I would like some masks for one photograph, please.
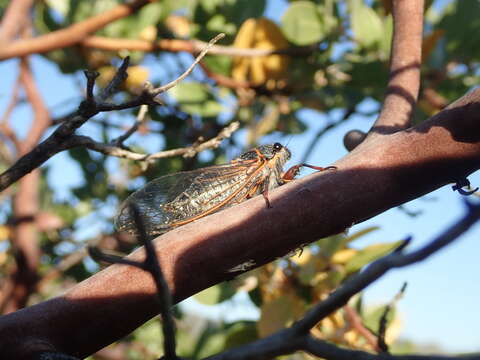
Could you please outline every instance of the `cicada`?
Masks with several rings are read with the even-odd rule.
[[[328,169],[333,167],[322,168],[306,164],[296,165],[283,173],[283,167],[291,156],[290,150],[279,143],[260,146],[244,153],[239,157],[226,164],[207,167],[195,170],[175,173],[163,176],[153,180],[127,198],[121,206],[115,221],[117,231],[137,234],[135,222],[131,207],[132,203],[137,207],[146,232],[149,237],[154,237],[179,226],[239,203],[256,195],[263,194],[268,207],[271,207],[268,197],[269,191],[293,179],[298,173],[301,167],[305,166],[320,170]]]

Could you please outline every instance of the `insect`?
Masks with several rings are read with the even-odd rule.
[[[269,191],[289,181],[293,180],[303,165],[320,171],[335,168],[331,167],[322,168],[306,164],[295,165],[284,173],[282,168],[291,156],[290,149],[278,143],[263,145],[248,151],[227,164],[212,166],[195,170],[175,173],[160,177],[148,183],[142,188],[130,195],[121,206],[115,221],[115,225],[118,231],[133,234],[137,234],[134,217],[131,208],[131,204],[135,204],[139,211],[147,234],[150,238],[159,235],[172,229],[228,207],[260,194],[264,196],[267,206],[271,207],[268,197]]]

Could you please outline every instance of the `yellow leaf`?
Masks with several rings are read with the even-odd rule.
[[[149,74],[148,69],[142,66],[130,66],[127,71],[128,73],[128,77],[121,87],[123,89],[134,92],[143,86],[144,82],[148,80]],[[113,66],[107,66],[99,68],[98,71],[100,74],[97,80],[98,84],[102,87],[106,87],[115,74],[116,70]]]
[[[10,231],[8,226],[4,225],[0,225],[0,240],[5,240],[9,237]]]
[[[5,264],[8,258],[7,254],[8,253],[2,252],[0,254],[0,266]]]
[[[170,15],[166,18],[165,23],[166,27],[177,37],[184,38],[190,36],[191,27],[191,23],[185,16],[175,15]]]
[[[113,77],[116,71],[116,69],[112,66],[105,66],[98,69],[99,75],[97,79],[97,83],[102,87],[106,87]]]
[[[154,25],[150,25],[141,30],[141,31],[139,34],[139,38],[146,41],[152,42],[156,39],[157,33],[157,29]]]
[[[125,86],[127,90],[134,91],[138,89],[143,87],[143,84],[147,81],[149,77],[149,73],[148,69],[142,66],[132,66],[128,68],[128,77],[126,81],[125,82]]]
[[[286,327],[303,313],[304,309],[303,303],[297,298],[291,295],[286,295],[277,298],[269,302],[264,303],[261,308],[261,315],[257,325],[259,334],[260,337],[264,337]]]
[[[285,77],[288,67],[289,61],[289,57],[284,55],[272,55],[251,58],[245,57],[237,57],[234,61],[232,69],[232,78],[241,81],[249,81],[255,85],[260,85],[265,83],[271,79],[280,79]],[[245,21],[240,28],[233,45],[238,48],[244,48],[273,50],[282,49],[288,47],[288,42],[278,26],[273,22],[265,18],[254,19],[250,18]]]
[[[312,254],[310,249],[309,248],[305,248],[300,254],[300,252],[291,257],[290,260],[294,263],[300,266],[302,266],[308,263],[312,257]]]
[[[340,250],[333,254],[332,258],[331,259],[331,263],[336,264],[344,264],[348,262],[353,256],[357,254],[357,250],[355,249],[348,248],[346,249]]]

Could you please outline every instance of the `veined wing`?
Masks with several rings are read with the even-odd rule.
[[[149,182],[145,186],[128,197],[122,205],[116,220],[116,226],[118,230],[132,233],[136,233],[136,226],[130,208],[130,204],[135,204],[138,208],[146,230],[149,236],[157,235],[167,231],[175,226],[180,225],[244,200],[253,191],[257,193],[258,183],[263,177],[262,164],[254,160],[238,160],[233,163],[166,175]]]

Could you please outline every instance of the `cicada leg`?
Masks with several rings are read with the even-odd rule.
[[[272,207],[269,200],[268,195],[268,190],[269,186],[268,185],[269,181],[268,176],[267,178],[263,183],[263,189],[262,194],[265,200],[267,208],[272,208]]]
[[[333,170],[337,169],[335,166],[321,167],[304,163],[302,164],[295,165],[290,168],[283,174],[282,179],[285,183],[294,180],[294,179],[298,174],[299,173],[301,168],[305,166],[313,169],[318,171]]]
[[[261,193],[263,196],[265,200],[267,208],[271,208],[272,207],[269,200],[268,195],[268,188],[269,180],[268,175],[267,177],[256,185],[252,187],[250,191],[248,192],[246,197],[249,199],[257,194],[258,189],[261,187]]]

